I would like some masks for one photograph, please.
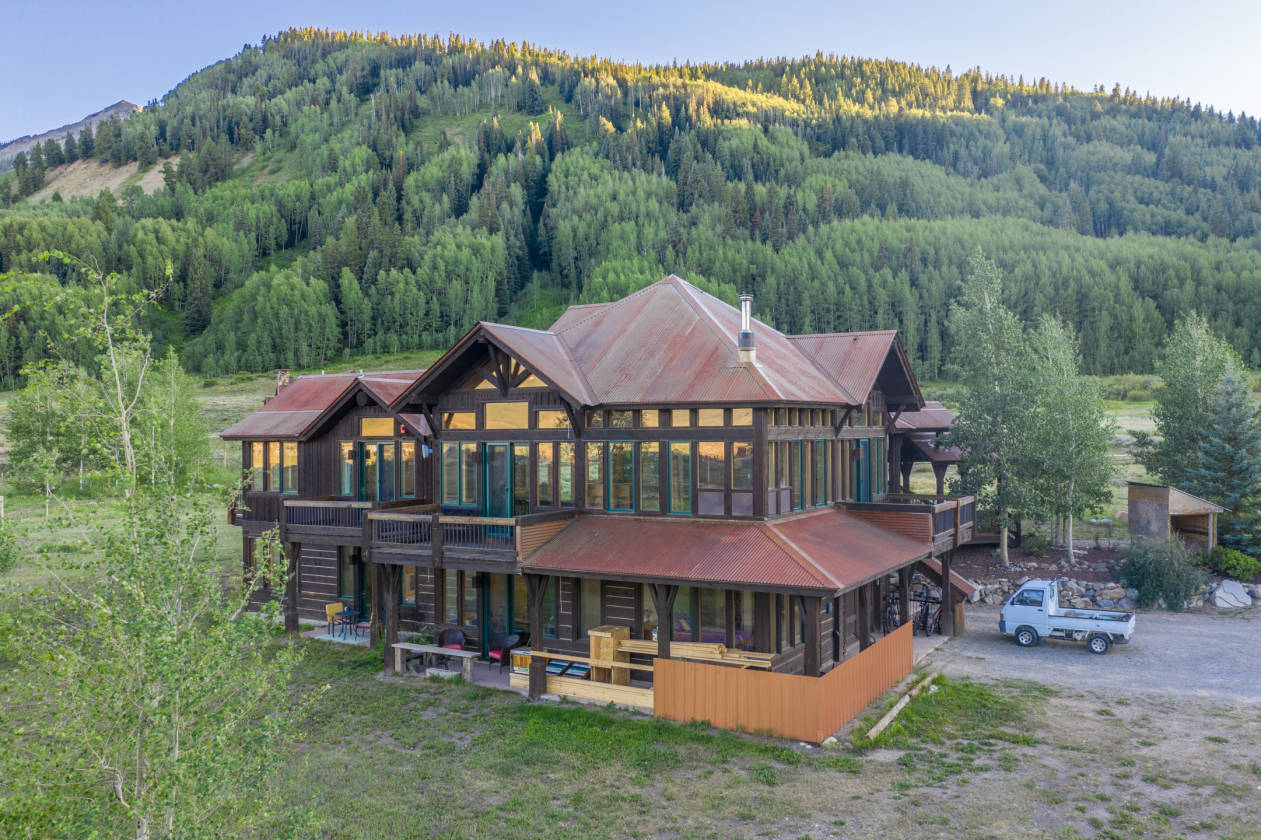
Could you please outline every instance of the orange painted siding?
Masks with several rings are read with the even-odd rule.
[[[702,719],[719,728],[762,733],[816,743],[823,741],[864,710],[874,700],[909,673],[913,664],[912,629],[909,623],[820,677],[747,670],[676,660],[654,659],[654,709],[657,716],[683,722]]]
[[[850,506],[846,512],[864,520],[913,539],[929,542],[933,541],[932,524],[932,516],[929,512],[920,513],[868,510]]]

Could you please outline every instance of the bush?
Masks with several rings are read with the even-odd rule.
[[[1195,558],[1182,540],[1176,538],[1167,540],[1151,540],[1138,538],[1118,555],[1119,565],[1112,573],[1127,587],[1138,590],[1137,602],[1141,606],[1153,606],[1162,603],[1171,610],[1180,611],[1201,585],[1206,582],[1206,574],[1195,564]]]
[[[1261,561],[1237,550],[1218,545],[1205,558],[1207,565],[1216,572],[1222,575],[1244,581],[1250,581],[1261,572]]]
[[[1050,536],[1037,531],[1030,531],[1022,536],[1020,547],[1027,553],[1034,556],[1045,556],[1052,546],[1053,542]]]

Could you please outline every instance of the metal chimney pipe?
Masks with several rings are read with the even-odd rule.
[[[753,294],[741,294],[739,298],[740,302],[741,326],[738,336],[738,353],[740,362],[744,364],[751,364],[756,362],[756,353],[754,335],[751,328],[751,309],[753,298]]]

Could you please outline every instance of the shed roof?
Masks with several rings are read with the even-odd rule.
[[[1170,514],[1177,515],[1221,513],[1230,510],[1197,496],[1167,485],[1160,485],[1144,482],[1130,481],[1126,484],[1131,486],[1155,488],[1166,493],[1168,507]]]
[[[961,457],[961,450],[957,447],[945,447],[939,446],[936,437],[936,433],[917,433],[909,436],[910,451],[903,449],[904,455],[911,455],[910,460],[926,460],[930,462],[951,464],[958,463]]]
[[[923,407],[917,411],[907,411],[898,416],[895,426],[898,431],[947,431],[953,427],[956,421],[956,416],[939,401],[930,400],[925,402]]]
[[[834,592],[846,590],[931,554],[931,546],[867,523],[836,508],[774,522],[720,522],[608,516],[581,516],[522,563],[528,571],[626,579],[673,580],[718,586]]]

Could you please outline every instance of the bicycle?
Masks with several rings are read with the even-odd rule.
[[[886,596],[882,622],[882,634],[887,635],[903,623],[900,612],[900,601],[896,592],[893,592]]]
[[[941,599],[930,598],[926,587],[919,591],[916,598],[918,605],[913,628],[913,633],[921,633],[927,637],[940,632],[941,608]]]

